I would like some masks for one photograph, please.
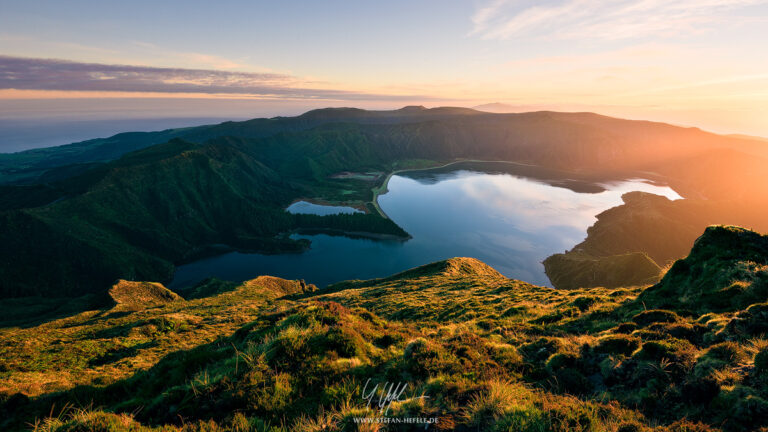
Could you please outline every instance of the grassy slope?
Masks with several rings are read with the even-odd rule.
[[[114,382],[155,364],[161,358],[171,352],[195,347],[231,333],[242,325],[255,319],[279,297],[302,292],[301,283],[263,277],[235,286],[225,282],[209,281],[209,288],[215,296],[185,301],[161,302],[140,307],[123,300],[121,295],[112,307],[80,313],[69,317],[44,323],[3,328],[1,353],[3,377],[0,391],[14,393],[18,391],[31,395],[36,395],[71,389],[75,386]]]
[[[408,382],[413,395],[428,394],[429,400],[412,399],[394,405],[389,415],[439,416],[442,430],[594,430],[747,431],[768,425],[768,343],[765,339],[764,267],[766,238],[736,228],[713,228],[704,233],[684,265],[678,263],[660,285],[648,288],[553,290],[507,279],[476,259],[458,258],[429,265],[383,279],[345,282],[317,292],[298,283],[263,277],[240,286],[212,281],[187,297],[210,296],[137,310],[116,309],[90,312],[29,328],[5,329],[0,336],[4,362],[0,374],[5,401],[0,407],[5,429],[49,415],[38,430],[147,430],[161,426],[168,430],[358,430],[351,417],[368,415],[360,402],[360,385],[367,380]],[[725,305],[707,299],[693,304],[668,301],[671,292],[696,302],[686,294],[692,285],[715,291],[729,287],[731,280],[752,281],[750,299]],[[88,409],[81,411],[70,407],[57,414],[67,402]]]

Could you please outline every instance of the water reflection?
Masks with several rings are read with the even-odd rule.
[[[541,285],[549,285],[541,261],[549,255],[569,249],[584,239],[587,228],[594,223],[596,214],[621,203],[621,194],[631,191],[643,191],[666,196],[671,199],[680,198],[671,188],[638,180],[621,180],[606,178],[577,178],[554,171],[510,164],[450,166],[444,169],[404,173],[392,176],[388,186],[389,192],[379,197],[379,204],[386,214],[413,236],[408,242],[387,242],[325,235],[295,235],[294,238],[307,238],[313,243],[311,249],[303,254],[271,255],[232,253],[202,260],[180,267],[171,287],[182,287],[211,276],[232,280],[243,280],[266,274],[295,279],[305,279],[320,286],[346,279],[365,279],[385,276],[426,263],[456,256],[466,256],[481,259],[507,276]]]
[[[322,215],[343,214],[362,213],[362,211],[351,207],[323,205],[312,203],[305,201],[296,201],[286,208],[286,211],[296,214],[309,214]]]

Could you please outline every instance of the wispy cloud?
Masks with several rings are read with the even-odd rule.
[[[146,56],[152,58],[163,58],[165,62],[170,61],[174,64],[182,67],[203,68],[209,68],[219,70],[229,70],[249,68],[253,67],[230,59],[215,55],[195,52],[191,52],[170,50],[149,42],[141,41],[132,41],[130,45],[137,48]]]
[[[199,69],[172,68],[75,62],[63,60],[0,56],[0,89],[109,92],[229,94],[302,99],[361,100],[391,100],[432,99],[421,95],[392,95],[308,87],[306,82],[295,76],[276,73],[260,73]]]
[[[761,4],[768,4],[768,0],[582,0],[547,1],[494,0],[479,8],[472,17],[473,29],[470,34],[487,39],[504,39],[519,37],[585,38],[616,39],[675,36],[702,32],[727,19],[729,13],[744,7]]]

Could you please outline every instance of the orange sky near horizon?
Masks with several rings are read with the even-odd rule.
[[[407,105],[470,107],[495,102],[509,105],[509,111],[588,111],[620,117],[668,122],[718,132],[768,136],[768,56],[763,54],[768,36],[768,0],[682,0],[672,3],[659,0],[542,0],[496,0],[458,1],[364,5],[331,1],[323,7],[311,2],[301,2],[301,7],[232,1],[231,8],[198,7],[185,9],[179,22],[179,5],[139,3],[98,7],[84,0],[77,0],[68,5],[46,0],[47,8],[21,4],[2,5],[0,40],[0,114],[9,118],[47,115],[44,102],[48,100],[62,116],[62,101],[72,100],[77,115],[87,115],[87,102],[92,100],[92,115],[101,115],[101,100],[134,99],[145,111],[175,117],[197,114],[249,117],[296,114],[322,106],[349,106],[373,109],[394,109]],[[246,110],[222,108],[221,101],[250,102]],[[196,30],[217,24],[221,30],[200,35]],[[38,102],[31,111],[29,102]]]

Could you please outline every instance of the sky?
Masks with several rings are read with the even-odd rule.
[[[429,106],[472,106],[495,102],[507,104],[512,111],[550,110],[588,111],[628,118],[656,120],[719,132],[768,136],[768,0],[539,0],[277,1],[82,1],[0,0],[0,128],[11,123],[17,127],[48,119],[86,121],[134,118],[245,118],[294,114],[324,106],[352,106],[375,109],[391,109],[413,104]]]

